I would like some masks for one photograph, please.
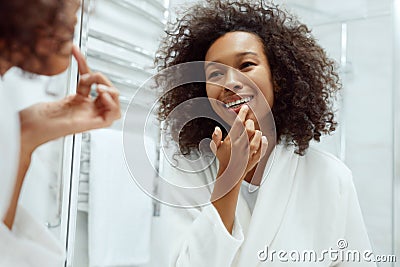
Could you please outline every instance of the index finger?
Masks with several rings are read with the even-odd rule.
[[[221,129],[217,126],[216,126],[214,131],[212,135],[212,139],[215,143],[218,149],[219,145],[220,146],[222,139],[222,133]]]
[[[86,74],[91,72],[89,67],[88,66],[85,58],[81,52],[80,51],[78,47],[74,45],[72,51],[72,53],[77,62],[80,75]]]
[[[244,123],[249,110],[249,106],[245,104],[241,107],[241,108],[237,116],[238,119],[243,123]]]
[[[241,108],[237,116],[232,125],[229,135],[231,135],[231,138],[235,139],[239,137],[243,132],[245,129],[245,120],[248,113],[249,108],[245,103]]]

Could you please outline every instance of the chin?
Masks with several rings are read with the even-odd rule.
[[[18,66],[23,70],[34,74],[47,76],[51,76],[59,74],[65,71],[69,67],[70,63],[70,56],[66,57],[67,56],[61,57],[60,56],[56,58],[50,58],[50,59],[35,66],[28,65],[22,66]]]
[[[67,70],[69,65],[66,65],[66,66],[62,68],[54,69],[52,70],[42,74],[43,75],[48,76],[52,76],[60,74],[66,71]]]
[[[69,57],[67,61],[67,59],[62,60],[58,60],[52,64],[47,64],[47,66],[45,70],[44,70],[40,73],[41,75],[50,76],[57,75],[67,70],[70,64],[70,60]]]

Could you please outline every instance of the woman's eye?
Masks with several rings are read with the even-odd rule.
[[[255,66],[256,64],[252,62],[246,62],[240,65],[240,69],[245,69],[251,66]]]
[[[215,71],[211,73],[210,73],[208,77],[208,79],[211,79],[217,77],[221,75],[223,75],[223,73],[219,71]]]

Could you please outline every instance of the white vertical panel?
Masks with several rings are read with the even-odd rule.
[[[345,158],[341,157],[353,172],[361,207],[375,254],[393,254],[393,246],[396,241],[395,253],[399,256],[399,211],[400,207],[398,195],[400,191],[399,172],[399,143],[395,143],[398,139],[400,131],[399,126],[399,82],[397,73],[399,73],[399,51],[400,43],[398,38],[393,47],[393,32],[398,33],[400,29],[393,29],[390,15],[381,15],[371,17],[357,18],[353,17],[350,21],[341,21],[315,26],[313,32],[319,42],[327,51],[329,55],[341,63],[341,76],[344,88],[341,94],[344,98],[340,112],[340,124],[345,118],[346,124],[346,131],[338,127],[346,141]],[[335,149],[339,140],[337,133],[332,137],[326,138],[319,146],[337,155]],[[340,24],[346,23],[347,36],[346,45],[339,43],[345,39],[340,37]],[[397,64],[392,68],[394,50]],[[395,266],[391,263],[380,263],[380,266]],[[346,9],[346,4],[342,3],[340,9]],[[339,10],[332,5],[332,12]],[[338,12],[338,18],[344,15]],[[393,157],[394,147],[397,151]],[[314,7],[311,2],[310,11]],[[397,204],[393,205],[393,197]],[[393,177],[397,177],[394,184]],[[326,21],[335,21],[327,18]]]
[[[342,45],[347,46],[346,41],[343,45],[343,37],[342,28],[340,23],[335,23],[333,24],[327,24],[320,26],[310,27],[319,44],[323,47],[329,57],[335,61],[337,67],[348,63],[346,56],[343,52]],[[341,154],[341,142],[344,138],[343,124],[344,118],[343,114],[342,97],[345,94],[346,80],[343,75],[344,71],[341,72],[341,77],[344,88],[337,96],[338,98],[335,104],[335,110],[339,110],[336,114],[336,120],[339,124],[335,132],[331,135],[321,137],[321,142],[319,143],[312,142],[311,145],[318,148],[329,152],[339,158]],[[341,68],[337,71],[344,70],[344,68]]]
[[[394,160],[394,170],[393,193],[393,239],[394,247],[393,254],[397,256],[397,262],[395,266],[400,266],[400,74],[399,76],[400,70],[400,0],[393,0],[393,34],[394,32],[393,41],[393,98],[394,128],[393,132],[394,142],[393,150]]]
[[[63,212],[62,229],[66,229],[63,231],[66,251],[66,259],[65,266],[71,266],[71,263],[74,256],[74,251],[75,235],[70,234],[75,232],[76,226],[76,219],[77,213],[76,208],[77,204],[75,200],[78,194],[78,188],[79,184],[75,177],[79,174],[80,166],[78,159],[80,158],[81,138],[82,134],[76,134],[65,138],[65,149],[63,157],[63,165],[64,167],[63,174],[65,182],[63,184],[64,189],[63,192]],[[78,22],[75,28],[74,44],[81,48],[86,39],[83,33],[87,26],[87,17],[85,16],[89,6],[89,0],[82,0],[82,4],[77,16],[78,16]],[[78,67],[76,61],[72,60],[69,73],[68,94],[75,94],[78,81]]]
[[[167,13],[168,1],[156,0],[90,0],[91,6],[89,13],[88,29],[82,31],[82,49],[87,57],[89,66],[92,70],[101,72],[107,76],[120,91],[121,101],[130,100],[140,85],[155,73],[153,66],[154,54],[159,45],[160,37],[164,29]],[[71,244],[68,248],[68,261],[67,266],[80,267],[87,267],[89,263],[88,252],[88,211],[90,215],[90,208],[82,202],[84,193],[87,201],[87,194],[91,192],[88,188],[88,181],[79,180],[79,173],[74,172],[72,180],[74,185],[79,184],[78,192],[71,197],[71,205],[70,212],[75,215],[70,219],[70,235]],[[123,118],[113,124],[112,129],[121,130]],[[79,150],[74,158],[74,165],[80,164]],[[121,103],[123,115],[126,107],[126,103]],[[144,129],[138,129],[142,135]],[[84,146],[90,148],[90,144]],[[158,138],[156,132],[154,137]],[[78,150],[81,146],[77,146]]]
[[[346,119],[347,123],[346,136],[347,140],[346,153],[346,163],[352,171],[366,225],[376,254],[391,254],[392,248],[392,196],[393,158],[392,154],[393,142],[392,81],[392,41],[391,21],[390,17],[377,18],[355,21],[348,23],[348,58],[353,64],[353,79],[347,83]]]

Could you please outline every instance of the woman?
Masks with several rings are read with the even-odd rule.
[[[205,184],[210,181],[216,181],[209,197],[211,205],[189,209],[176,209],[164,206],[164,228],[168,224],[169,240],[178,240],[167,248],[173,248],[164,259],[172,266],[285,266],[376,266],[363,258],[362,253],[370,247],[353,183],[351,172],[345,165],[333,156],[308,147],[312,140],[319,141],[322,134],[331,134],[336,127],[332,105],[332,98],[340,86],[333,61],[329,59],[310,33],[309,29],[289,14],[275,6],[268,6],[265,2],[209,0],[192,7],[179,18],[163,42],[156,61],[162,70],[183,63],[195,61],[204,61],[204,78],[206,82],[183,85],[165,93],[161,100],[159,115],[185,155],[196,154],[201,140],[208,138],[212,139],[211,147],[219,161],[200,173],[181,172],[178,168],[167,167],[163,176],[177,184],[202,178]],[[208,97],[212,108],[221,119],[223,123],[201,117],[191,120],[178,132],[180,119],[168,120],[168,116],[183,102],[200,97]],[[274,118],[276,130],[276,141],[268,131],[273,125],[262,121],[271,114]],[[340,254],[354,250],[361,252],[360,263]],[[175,196],[185,203],[192,195]],[[253,193],[246,189],[251,185],[260,189]],[[229,119],[233,112],[238,113],[235,122]],[[328,250],[338,250],[332,256]],[[221,126],[228,123],[228,131]]]
[[[98,73],[91,73],[82,54],[73,46],[72,42],[76,20],[76,13],[81,1],[71,0],[30,1],[18,0],[16,1],[0,1],[0,73],[1,77],[12,67],[18,67],[27,72],[42,75],[55,75],[66,70],[70,62],[71,54],[76,58],[81,75],[76,94],[52,103],[40,103],[24,109],[17,114],[13,112],[12,100],[5,97],[5,88],[0,88],[0,120],[2,124],[1,137],[1,187],[0,212],[1,217],[0,232],[0,266],[62,266],[64,261],[64,252],[56,240],[21,207],[17,207],[20,193],[33,151],[42,144],[54,139],[70,134],[111,125],[114,120],[120,118],[118,92],[106,77]],[[98,84],[98,97],[94,100],[89,96],[91,84]]]

